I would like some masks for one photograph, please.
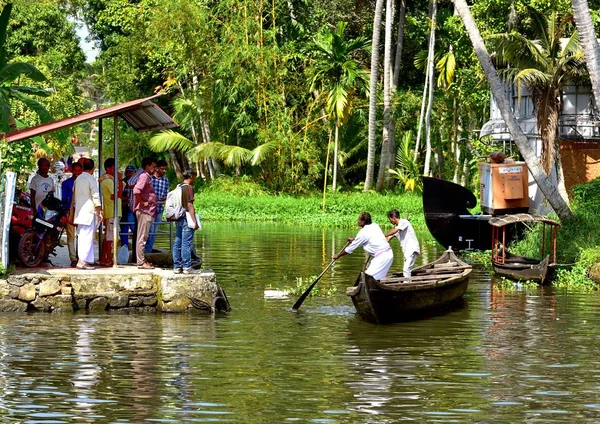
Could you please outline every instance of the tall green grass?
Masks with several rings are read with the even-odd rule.
[[[334,227],[355,228],[358,214],[364,211],[371,214],[374,221],[381,224],[387,222],[386,214],[389,210],[394,208],[398,209],[403,217],[408,213],[408,218],[416,229],[426,230],[423,212],[421,195],[407,194],[349,193],[328,194],[325,212],[323,212],[321,195],[298,197],[286,195],[276,195],[260,192],[249,195],[231,192],[222,192],[211,190],[203,190],[196,194],[195,205],[204,220],[229,221],[261,221],[265,222],[269,221],[317,227]]]

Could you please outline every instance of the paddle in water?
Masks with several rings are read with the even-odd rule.
[[[317,278],[300,297],[293,306],[293,310],[297,311],[300,307],[313,288],[326,272],[333,264],[336,260],[337,259],[333,259],[329,264],[321,273]],[[342,249],[342,251],[351,243],[349,242],[348,241]]]

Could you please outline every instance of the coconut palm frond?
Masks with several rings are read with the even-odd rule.
[[[447,53],[444,54],[441,59],[437,62],[436,67],[439,73],[438,80],[437,82],[439,86],[449,87],[454,80],[454,76],[456,68],[456,62],[454,54],[451,48]]]
[[[345,120],[347,110],[346,110],[349,103],[349,96],[348,92],[343,84],[335,84],[332,88],[328,95],[327,104],[326,110],[332,115],[333,115],[336,121],[340,122]]]
[[[252,165],[257,165],[264,161],[276,148],[275,142],[268,142],[258,146],[251,151],[251,157],[250,157]]]
[[[415,54],[414,63],[415,68],[420,69],[420,70],[425,69],[428,57],[428,51],[426,50],[421,50]]]
[[[396,157],[396,169],[390,169],[386,171],[395,179],[399,180],[403,187],[404,191],[409,192],[421,192],[422,190],[420,175],[420,169],[417,163],[413,159],[411,146],[412,144],[412,133],[408,130],[402,137],[400,141]]]
[[[535,89],[539,87],[548,86],[552,80],[551,76],[537,69],[530,69],[522,69],[516,74],[514,80],[516,84],[523,84],[530,89]]]
[[[582,53],[582,48],[578,31],[574,31],[574,33],[569,38],[567,42],[562,49],[561,56],[566,56],[570,54],[575,55]]]
[[[181,134],[171,130],[166,130],[151,138],[148,143],[151,150],[155,152],[163,152],[168,150],[172,150],[184,152],[187,152],[197,146],[190,140]]]
[[[225,145],[219,142],[209,142],[207,143],[201,143],[197,145],[194,145],[193,149],[187,151],[188,158],[194,161],[201,161],[210,158],[220,158],[222,154],[222,149]]]
[[[249,162],[251,155],[251,151],[245,148],[238,146],[227,145],[223,145],[220,150],[220,154],[219,156],[223,161],[225,165],[231,166],[238,167],[245,163]]]

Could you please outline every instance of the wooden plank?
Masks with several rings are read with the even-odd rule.
[[[386,286],[394,287],[395,286],[399,286],[418,285],[422,285],[433,284],[441,280],[434,279],[436,280],[432,280],[412,281],[400,282],[396,283],[386,284]]]
[[[438,274],[433,277],[430,275],[426,275],[407,277],[403,277],[387,278],[381,281],[383,284],[387,284],[399,282],[404,281],[418,281],[433,280],[431,279],[437,280],[460,276],[463,274],[461,273],[450,273],[446,274]]]
[[[436,268],[444,268],[444,267],[448,268],[453,267],[457,267],[459,263],[455,262],[446,262],[448,263],[434,264],[433,267]]]
[[[458,270],[461,272],[467,269],[471,269],[473,267],[470,265],[465,265],[461,266],[458,266],[450,268],[442,268],[428,269],[414,270],[415,276],[421,276],[436,275],[441,273],[456,272],[459,274]],[[392,278],[403,276],[401,272],[391,274]]]

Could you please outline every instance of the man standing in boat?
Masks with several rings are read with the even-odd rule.
[[[393,237],[397,237],[401,245],[404,257],[403,274],[404,277],[410,277],[414,265],[417,257],[420,253],[420,246],[413,227],[407,219],[400,219],[399,210],[393,209],[387,213],[388,221],[396,227],[385,235],[385,236],[388,241]]]
[[[372,259],[365,273],[372,276],[375,280],[380,280],[385,277],[393,261],[393,252],[383,232],[378,224],[372,222],[371,214],[364,212],[358,216],[358,225],[362,228],[355,237],[349,237],[348,240],[351,244],[339,253],[333,256],[334,261],[345,255],[353,253],[356,248],[362,246],[367,253],[372,257]]]

